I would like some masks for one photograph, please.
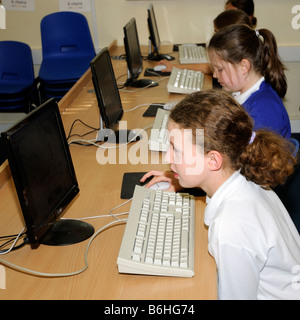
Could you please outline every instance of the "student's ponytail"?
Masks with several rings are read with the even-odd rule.
[[[287,83],[286,78],[284,72],[285,68],[279,56],[278,51],[276,40],[272,32],[266,29],[261,29],[257,31],[259,36],[263,37],[263,43],[261,59],[261,71],[265,78],[266,82],[270,83],[273,88],[278,94],[282,99],[286,95],[287,89]]]
[[[294,167],[296,160],[292,154],[294,146],[289,141],[274,133],[266,130],[259,130],[254,133],[250,142],[240,155],[238,162],[241,169],[241,174],[245,176],[248,180],[252,181],[261,186],[266,187],[273,187],[284,184],[287,177],[293,173]]]
[[[223,164],[224,168],[228,166],[236,171],[240,170],[241,174],[251,181],[263,187],[272,187],[285,183],[287,177],[292,174],[296,160],[293,156],[293,148],[291,143],[279,135],[270,131],[264,130],[259,130],[254,133],[252,120],[243,107],[236,102],[230,95],[222,90],[209,90],[198,92],[187,96],[174,107],[169,117],[173,121],[182,129],[192,129],[194,136],[194,142],[196,143],[197,129],[204,129],[204,153],[206,154],[213,150],[220,152],[223,156]]]

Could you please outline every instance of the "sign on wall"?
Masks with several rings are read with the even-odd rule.
[[[35,0],[2,0],[2,3],[6,10],[27,11],[35,11]]]
[[[91,1],[89,0],[82,0],[78,1],[74,0],[59,0],[59,10],[62,11],[66,11],[85,12],[90,12],[91,10]]]

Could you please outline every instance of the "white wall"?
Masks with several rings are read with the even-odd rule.
[[[95,14],[97,21],[98,41],[101,47],[107,46],[116,38],[119,44],[123,44],[123,27],[132,17],[136,18],[138,27],[140,42],[142,44],[148,44],[148,32],[146,19],[148,6],[152,1],[156,13],[160,34],[161,40],[165,42],[189,42],[208,41],[212,33],[212,20],[224,9],[225,0],[165,0],[141,1],[113,0],[90,0],[95,2]],[[256,10],[255,14],[258,19],[258,28],[270,28],[274,33],[280,46],[300,46],[300,30],[294,30],[291,25],[292,17],[293,19],[292,8],[296,5],[300,5],[299,0],[255,0]],[[35,0],[35,12],[13,11],[7,11],[7,30],[0,30],[0,40],[17,40],[26,42],[34,49],[41,49],[40,32],[40,21],[45,15],[59,10],[58,0]],[[89,22],[91,30],[93,30],[93,16],[91,12],[84,13]]]
[[[99,44],[99,49],[109,45],[113,40],[117,39],[119,45],[123,45],[123,27],[132,17],[136,17],[140,41],[141,45],[148,44],[147,9],[150,3],[154,5],[161,41],[165,43],[200,42],[205,42],[209,40],[213,32],[212,20],[223,11],[225,0],[162,0],[144,1],[138,0],[134,1],[120,0],[90,0],[95,2],[95,12],[84,13],[88,20],[95,43]],[[289,61],[287,74],[288,82],[288,92],[285,104],[292,120],[300,121],[300,92],[299,88],[300,78],[300,29],[296,30],[292,28],[291,21],[296,14],[292,14],[292,8],[300,4],[300,0],[255,0],[256,9],[255,14],[258,20],[258,28],[269,28],[275,35],[280,49],[280,53],[284,61]],[[0,30],[0,40],[16,40],[28,43],[32,47],[35,64],[40,64],[41,58],[40,22],[45,15],[59,10],[59,0],[35,0],[35,12],[7,11],[7,30]],[[93,29],[97,24],[97,39],[95,39]]]
[[[209,41],[213,31],[212,20],[224,9],[225,0],[168,0],[166,1],[152,1],[155,11],[160,33],[161,40],[167,42],[194,42]],[[147,44],[148,40],[148,31],[146,21],[146,10],[151,1],[96,0],[96,10],[98,19],[99,35],[100,45],[106,45],[112,39],[117,39],[120,44],[122,43],[122,27],[130,18],[135,17],[137,21],[140,40],[141,44]],[[300,31],[292,29],[291,22],[293,17],[292,8],[296,5],[300,4],[298,0],[290,0],[286,1],[278,0],[255,0],[256,10],[255,14],[258,19],[258,28],[270,28],[274,33],[280,46],[293,46],[300,45]]]

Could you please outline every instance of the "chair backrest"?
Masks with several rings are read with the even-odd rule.
[[[69,56],[82,56],[90,55],[92,59],[95,55],[95,51],[88,23],[84,15],[74,12],[58,12],[47,15],[41,20],[41,32],[42,44],[43,58],[53,55],[60,56],[58,55]]]
[[[22,84],[24,87],[32,85],[35,79],[34,72],[31,48],[26,44],[21,42],[15,41],[0,41],[0,86],[4,87],[6,85],[18,85]]]

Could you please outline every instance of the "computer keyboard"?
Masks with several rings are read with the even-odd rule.
[[[169,146],[169,141],[167,125],[168,125],[168,119],[170,112],[170,111],[162,109],[157,109],[157,111],[153,126],[152,128],[148,145],[149,145],[149,150],[154,151],[161,151],[165,152],[168,150]]]
[[[190,277],[194,276],[194,236],[195,214],[195,198],[188,194],[162,191],[160,190],[151,190],[144,187],[136,186],[128,219],[120,249],[117,261],[118,269],[120,273],[166,276],[183,277]]]
[[[207,55],[205,47],[191,44],[192,45],[183,45],[179,46],[179,60],[181,64],[191,64],[206,63],[208,62]]]
[[[172,70],[167,87],[169,93],[173,93],[188,94],[195,92],[200,91],[203,89],[204,81],[204,75],[202,72],[198,71],[184,69],[176,68],[174,67]]]

